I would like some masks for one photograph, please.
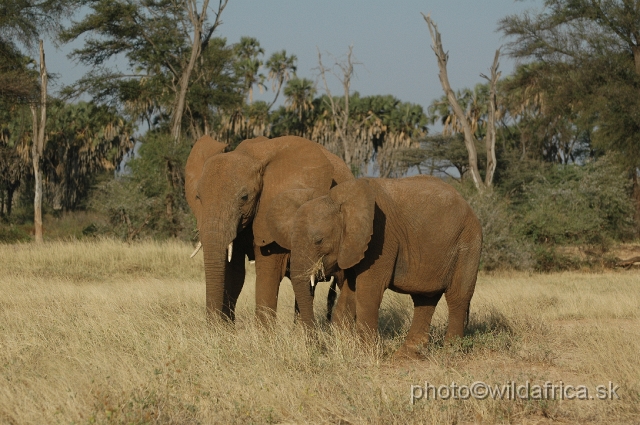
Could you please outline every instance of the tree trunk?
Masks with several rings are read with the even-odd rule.
[[[479,191],[483,191],[486,187],[483,183],[478,169],[477,160],[477,153],[475,145],[475,137],[471,129],[471,127],[462,110],[449,83],[446,66],[448,59],[448,54],[444,52],[441,40],[441,37],[436,24],[432,21],[430,17],[423,14],[423,16],[428,25],[432,40],[432,46],[437,58],[439,70],[439,78],[450,105],[455,115],[462,125],[463,129],[465,144],[468,154],[469,170],[471,173],[474,184]]]
[[[634,62],[636,74],[640,75],[640,46],[633,46],[631,47],[634,58]]]
[[[47,77],[43,41],[40,39],[40,68],[41,88],[40,111],[40,117],[38,120],[38,109],[37,105],[31,105],[33,125],[32,159],[34,171],[34,225],[35,239],[36,243],[43,243],[42,216],[42,171],[40,167],[41,158],[44,150],[45,139],[46,113],[47,89]]]
[[[490,69],[491,73],[491,78],[481,75],[488,80],[490,85],[489,102],[489,109],[487,126],[487,130],[485,138],[487,159],[485,181],[485,186],[489,188],[491,187],[497,164],[495,149],[496,137],[496,131],[495,127],[497,110],[497,90],[496,86],[501,73],[497,71],[499,65],[498,61],[500,53],[500,49],[498,49],[495,54],[493,65]]]
[[[175,104],[174,104],[171,128],[171,135],[176,145],[180,141],[182,118],[185,108],[186,96],[189,86],[190,76],[195,66],[196,61],[200,53],[200,27],[197,27],[194,31],[194,42],[192,47],[191,56],[187,68],[183,71],[179,81]],[[205,9],[208,1],[205,0]]]
[[[8,186],[10,187],[7,189],[6,210],[6,216],[9,217],[11,216],[13,195],[16,189],[12,186]]]
[[[191,50],[189,61],[184,69],[183,69],[178,82],[178,87],[171,120],[171,136],[176,144],[180,142],[182,120],[186,102],[186,96],[189,88],[190,78],[200,54],[207,45],[214,31],[220,23],[220,16],[228,1],[229,0],[219,0],[215,21],[203,36],[203,29],[207,14],[209,0],[204,0],[201,11],[197,12],[197,2],[194,0],[189,0],[187,4],[189,16],[194,28]]]

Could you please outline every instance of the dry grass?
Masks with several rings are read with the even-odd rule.
[[[102,241],[93,243],[54,243],[43,245],[0,245],[0,423],[18,424],[73,423],[125,424],[164,423],[543,423],[555,421],[567,423],[632,423],[640,420],[640,275],[637,271],[611,272],[600,274],[570,273],[547,275],[511,274],[481,275],[474,298],[468,336],[452,347],[441,344],[446,324],[446,303],[442,301],[434,318],[433,339],[422,361],[393,362],[391,354],[400,344],[411,316],[408,297],[387,293],[381,315],[382,345],[376,349],[361,347],[351,335],[324,328],[312,343],[293,322],[293,293],[289,283],[282,284],[277,326],[270,332],[254,326],[251,275],[240,301],[236,327],[207,324],[204,319],[204,277],[201,254],[190,261],[191,246],[180,243],[122,245],[118,242]],[[619,385],[620,401],[530,400],[420,400],[410,405],[411,384],[468,384],[480,380],[494,385],[509,382],[541,384],[546,381],[591,387],[611,381]],[[317,289],[317,318],[322,318],[327,284]]]

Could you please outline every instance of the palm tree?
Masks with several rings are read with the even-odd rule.
[[[288,110],[293,112],[297,112],[299,119],[301,120],[304,113],[313,110],[313,100],[317,90],[313,82],[310,79],[293,77],[288,82],[284,90],[284,94],[286,97],[285,104]]]
[[[242,37],[240,41],[236,46],[236,54],[238,59],[236,71],[239,76],[244,82],[244,90],[248,95],[248,101],[250,105],[253,101],[253,89],[254,83],[258,85],[260,91],[263,92],[265,76],[258,72],[263,63],[259,56],[264,54],[264,50],[257,39],[252,37]]]
[[[278,97],[283,84],[291,79],[292,75],[294,76],[297,69],[296,63],[297,59],[296,55],[287,56],[286,50],[281,50],[283,51],[273,53],[272,55],[266,63],[266,65],[269,71],[268,75],[268,79],[272,81],[272,90],[276,92],[274,99],[268,107],[270,109],[275,103]]]
[[[466,88],[456,92],[456,97],[476,138],[480,138],[479,130],[483,129],[486,120],[487,108],[487,102],[489,95],[489,88],[487,84],[477,84],[473,90]],[[459,122],[449,103],[447,96],[445,94],[439,99],[434,100],[429,107],[429,117],[432,124],[439,120],[443,126],[443,135],[447,136],[463,132],[462,123]]]
[[[43,171],[46,177],[46,192],[54,209],[72,210],[76,208],[80,200],[87,195],[97,173],[103,171],[113,171],[118,165],[127,151],[132,148],[131,135],[133,131],[132,125],[121,117],[114,108],[107,106],[98,106],[92,103],[80,102],[76,104],[67,104],[57,101],[52,104],[47,131],[47,144],[44,151]]]

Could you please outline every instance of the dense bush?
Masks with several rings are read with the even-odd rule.
[[[527,270],[533,268],[533,246],[530,242],[519,237],[517,227],[514,222],[513,216],[506,201],[495,192],[480,193],[469,184],[458,185],[456,187],[469,203],[482,224],[483,234],[483,245],[481,261],[481,269],[486,270],[504,269]]]
[[[184,197],[184,168],[191,146],[187,143],[175,144],[170,136],[156,133],[148,133],[144,138],[137,157],[128,162],[125,171],[117,177],[97,186],[92,196],[90,207],[106,216],[106,222],[98,226],[98,232],[115,235],[125,240],[146,236],[161,239],[173,237],[189,240],[194,235],[195,222]]]
[[[620,167],[608,156],[582,166],[574,165],[554,166],[547,168],[545,173],[537,172],[534,179],[529,182],[523,182],[520,191],[514,197],[514,214],[519,224],[520,232],[530,240],[539,244],[594,244],[606,246],[613,240],[624,240],[634,236],[633,212],[634,208],[630,195],[630,181],[625,170]]]
[[[483,270],[504,269],[533,269],[539,271],[551,271],[575,269],[588,265],[588,261],[570,255],[556,248],[567,245],[585,245],[597,248],[598,252],[605,253],[613,242],[629,240],[635,236],[633,216],[634,206],[630,197],[631,183],[626,170],[618,165],[612,157],[606,156],[583,165],[553,165],[532,161],[515,161],[503,171],[499,186],[494,190],[481,194],[470,184],[455,184],[458,189],[471,205],[482,224],[484,241],[481,266]]]

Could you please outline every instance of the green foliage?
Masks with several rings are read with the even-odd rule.
[[[125,240],[130,240],[141,237],[153,237],[161,239],[169,237],[176,237],[188,240],[194,235],[195,223],[184,197],[184,168],[191,146],[184,144],[175,144],[170,135],[158,133],[148,133],[142,140],[142,146],[139,151],[139,157],[127,162],[130,172],[100,184],[93,193],[90,206],[108,218],[108,224],[99,227],[98,232],[114,235]]]
[[[520,101],[513,103],[521,112],[528,109],[527,124],[531,125],[529,135],[537,134],[538,141],[544,139],[541,153],[549,160],[567,163],[574,143],[585,137],[592,139],[595,146],[620,152],[627,167],[640,166],[640,139],[637,131],[640,127],[640,102],[635,94],[640,90],[640,51],[637,38],[632,36],[640,31],[640,10],[636,2],[614,0],[601,2],[586,0],[545,0],[543,9],[538,12],[506,17],[499,22],[499,30],[511,37],[510,50],[512,56],[532,61],[516,73],[511,91],[517,93]]]
[[[72,13],[83,0],[12,0],[0,2],[0,98],[10,99],[14,102],[26,103],[38,98],[39,92],[39,87],[30,65],[31,59],[20,51],[19,46],[25,47],[29,50],[33,49],[45,34],[55,35],[61,28],[62,17],[70,18]]]
[[[521,181],[519,192],[512,192],[515,208],[522,234],[534,242],[541,244],[571,244],[580,243],[606,245],[612,240],[623,240],[633,236],[633,205],[630,199],[630,181],[627,174],[610,155],[582,166],[573,165],[546,167],[544,174],[537,172],[524,178],[530,181]]]
[[[49,203],[55,209],[73,210],[77,208],[86,197],[98,174],[116,169],[126,152],[133,147],[130,139],[133,132],[132,126],[116,113],[115,108],[84,102],[70,104],[57,101],[49,107],[48,132],[48,141],[45,148],[43,172],[46,178],[46,192]]]
[[[26,242],[31,240],[31,236],[29,234],[24,228],[23,226],[10,225],[0,224],[0,243],[11,243]]]
[[[91,67],[91,71],[64,92],[70,96],[89,93],[96,102],[116,105],[134,121],[145,120],[150,129],[158,130],[168,126],[183,93],[181,87],[188,87],[184,113],[171,123],[181,122],[183,132],[191,132],[194,138],[214,128],[219,108],[232,108],[241,104],[242,94],[235,71],[236,53],[223,38],[211,38],[218,23],[214,18],[216,13],[210,3],[206,11],[189,9],[192,3],[164,1],[85,0],[90,12],[61,33],[62,41],[69,42],[85,36],[84,46],[74,50],[72,56],[78,61]],[[127,56],[128,69],[121,72],[102,65],[121,55]],[[197,62],[190,61],[192,53],[197,46]],[[195,31],[201,35],[199,40],[190,39]],[[199,13],[206,13],[206,19],[200,20]]]
[[[482,224],[484,241],[481,265],[483,270],[505,269],[536,270],[545,272],[574,269],[592,265],[593,261],[610,264],[606,258],[580,259],[559,248],[568,245],[587,246],[605,254],[613,242],[629,240],[635,236],[635,229],[633,220],[634,206],[630,197],[631,181],[625,169],[613,155],[608,155],[583,165],[556,165],[530,160],[505,162],[508,166],[495,190],[479,194],[468,180],[455,186],[469,202]]]
[[[498,193],[490,191],[479,193],[469,181],[455,186],[469,203],[482,225],[483,233],[483,247],[481,261],[481,269],[488,271],[498,269],[529,270],[533,267],[533,244],[527,240],[523,240],[519,235],[517,223],[508,203]]]

